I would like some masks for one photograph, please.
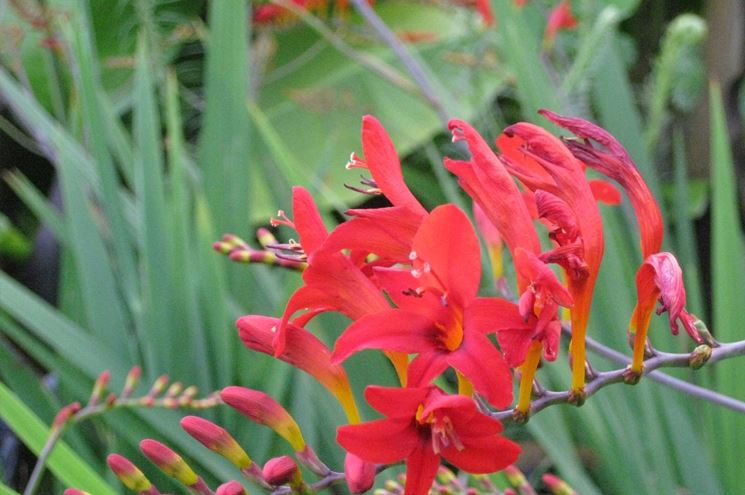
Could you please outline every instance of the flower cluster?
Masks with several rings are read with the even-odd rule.
[[[349,220],[329,231],[310,193],[299,186],[293,189],[292,219],[282,211],[272,223],[294,228],[298,238],[286,244],[261,244],[302,274],[303,285],[289,298],[282,316],[248,315],[237,320],[240,337],[248,348],[270,355],[312,375],[337,398],[350,423],[338,429],[337,442],[347,451],[346,480],[355,494],[371,488],[378,465],[406,461],[406,492],[410,495],[427,494],[442,459],[472,474],[499,471],[517,460],[520,448],[500,435],[502,425],[489,415],[488,407],[501,409],[513,404],[512,370],[519,370],[520,390],[515,409],[524,419],[529,413],[533,377],[541,359],[556,360],[563,313],[571,319],[572,400],[580,405],[584,399],[585,369],[585,338],[593,294],[604,251],[603,225],[597,201],[618,205],[622,193],[608,181],[586,178],[588,166],[622,186],[637,214],[643,259],[637,275],[638,302],[628,327],[634,343],[634,360],[629,370],[633,378],[641,375],[649,321],[657,300],[661,303],[658,313],[668,311],[672,333],[677,333],[679,321],[696,342],[703,342],[695,318],[686,312],[681,270],[672,253],[661,252],[663,222],[656,202],[624,148],[606,131],[585,120],[542,110],[541,115],[577,136],[561,140],[537,125],[521,122],[508,127],[497,139],[498,154],[466,121],[453,120],[448,124],[454,141],[466,144],[470,160],[445,159],[445,165],[474,202],[474,217],[493,261],[494,276],[506,297],[480,297],[481,253],[478,235],[466,213],[451,203],[427,210],[406,187],[395,146],[380,122],[370,115],[362,119],[362,157],[353,153],[346,167],[369,171],[359,192],[386,197],[389,206],[348,210]],[[400,387],[367,386],[364,398],[385,418],[362,423],[343,362],[355,353],[372,349],[384,351],[398,377]],[[305,327],[320,312],[340,312],[352,321],[330,349]],[[292,444],[298,458],[322,472],[298,431],[274,428]],[[225,390],[222,399],[245,414],[263,401],[256,397],[243,405],[230,397],[244,397],[247,393]],[[502,242],[510,253],[517,284],[511,289],[502,274]],[[451,369],[458,381],[457,394],[449,393],[432,383],[436,378]],[[228,239],[215,247],[235,259],[246,244]]]

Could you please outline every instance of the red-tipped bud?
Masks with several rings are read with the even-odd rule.
[[[187,416],[182,419],[180,424],[185,431],[209,449],[221,455],[227,459],[237,467],[241,469],[247,468],[251,466],[253,462],[246,453],[226,430],[215,424],[205,419],[195,416]]]
[[[266,462],[262,471],[263,477],[268,484],[276,486],[291,483],[299,481],[300,472],[294,459],[288,456],[281,456],[273,458]]]
[[[296,452],[302,452],[305,448],[305,442],[299,427],[290,414],[270,396],[262,392],[238,386],[230,386],[222,390],[220,394],[223,401],[253,421],[268,426],[288,441]]]
[[[92,495],[88,492],[87,492],[74,488],[67,488],[63,493],[63,495]]]
[[[151,489],[152,485],[150,481],[145,476],[136,466],[123,456],[116,454],[112,454],[107,457],[107,462],[111,470],[117,477],[128,489],[138,493],[146,492]]]
[[[191,486],[200,481],[196,474],[179,455],[169,448],[161,443],[151,439],[145,439],[140,444],[140,448],[144,455],[158,467],[162,471],[187,486]]]
[[[258,241],[261,246],[265,248],[270,245],[277,243],[277,239],[268,229],[264,228],[259,228],[256,232],[256,236]]]
[[[351,453],[347,453],[345,458],[344,469],[347,485],[351,493],[356,494],[363,493],[367,491],[374,485],[376,472],[375,465],[366,461]]]
[[[138,366],[133,366],[129,372],[126,378],[124,387],[120,395],[121,400],[129,398],[130,397],[138,383],[141,375],[141,368]]]
[[[509,465],[504,469],[504,473],[510,485],[515,488],[520,488],[524,486],[530,486],[527,480],[522,472],[517,467],[513,465]]]
[[[58,428],[70,420],[74,414],[78,412],[81,408],[80,402],[74,402],[62,408],[58,413],[53,421],[52,428]]]
[[[560,478],[550,473],[542,475],[542,479],[544,483],[554,495],[576,495],[576,492],[564,481]]]
[[[214,495],[248,495],[248,493],[245,489],[239,482],[235,481],[229,481],[219,486],[216,491]]]
[[[110,379],[110,374],[109,370],[104,370],[98,377],[95,383],[89,400],[88,405],[91,406],[95,405],[101,398],[107,386]]]

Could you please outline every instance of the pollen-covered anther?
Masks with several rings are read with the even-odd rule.
[[[416,260],[418,255],[417,255],[416,251],[411,251],[408,256],[408,258],[411,262],[412,261]]]
[[[367,163],[363,160],[353,151],[350,156],[349,160],[344,167],[348,170],[355,168],[369,169]]]

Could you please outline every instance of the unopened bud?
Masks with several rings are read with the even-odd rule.
[[[162,471],[167,475],[172,477],[187,486],[192,486],[199,482],[199,478],[196,474],[181,457],[168,447],[152,439],[145,439],[140,444],[140,448],[145,456],[150,460]]]
[[[254,463],[232,436],[223,428],[205,419],[195,416],[187,416],[182,419],[180,423],[183,429],[206,447],[224,457],[240,469],[248,468]]]
[[[268,426],[290,443],[295,452],[301,452],[305,450],[305,442],[299,427],[290,414],[278,403],[268,395],[262,392],[238,386],[230,386],[222,390],[220,394],[223,401],[253,421]]]
[[[141,374],[141,369],[139,366],[135,366],[131,368],[125,380],[124,387],[119,397],[123,400],[129,398],[133,392],[139,382]]]
[[[689,359],[689,366],[695,370],[700,368],[708,361],[712,354],[712,347],[706,344],[703,344],[696,347],[691,353]]]
[[[436,478],[438,482],[444,485],[448,484],[455,480],[456,478],[455,474],[451,470],[446,467],[441,465],[437,471]]]
[[[295,484],[300,480],[300,471],[294,459],[288,456],[281,456],[273,458],[266,462],[262,471],[263,477],[267,483],[274,486],[283,485],[288,483]]]
[[[351,453],[347,453],[345,459],[344,466],[345,478],[349,489],[351,493],[356,494],[363,493],[369,490],[373,485],[375,481],[376,470],[375,465],[362,459]]]
[[[270,245],[275,244],[278,242],[276,238],[268,229],[264,228],[259,228],[256,232],[256,236],[259,243],[263,248],[265,248]]]
[[[623,373],[623,379],[626,384],[633,385],[638,384],[643,374],[641,370],[637,371],[630,368],[632,367],[628,367]]]
[[[576,495],[576,492],[564,481],[558,477],[554,475],[549,473],[543,475],[542,479],[544,483],[554,495]]]
[[[229,481],[219,486],[216,491],[214,495],[248,495],[248,493],[245,489],[239,482],[235,481]]]
[[[53,428],[59,428],[70,420],[81,408],[80,402],[74,402],[62,408],[58,413],[54,419],[52,425]]]
[[[710,332],[706,324],[702,320],[698,319],[695,315],[691,315],[694,319],[693,325],[702,341],[710,346],[716,346],[716,341]]]
[[[130,490],[139,493],[145,492],[151,489],[152,485],[150,481],[145,476],[135,465],[123,456],[116,454],[112,454],[107,457],[107,462],[111,470],[124,485]]]
[[[158,377],[153,384],[145,397],[144,397],[139,401],[145,406],[152,406],[154,402],[156,397],[160,395],[164,390],[169,380],[169,376],[164,374]]]
[[[87,492],[74,488],[67,488],[63,493],[63,495],[92,495],[88,492]]]
[[[507,480],[510,485],[515,488],[519,488],[528,484],[527,480],[524,475],[517,467],[513,465],[509,465],[504,469],[504,473]]]
[[[104,370],[98,377],[95,382],[88,404],[89,406],[93,406],[99,401],[103,394],[108,384],[110,378],[110,374],[109,370]]]

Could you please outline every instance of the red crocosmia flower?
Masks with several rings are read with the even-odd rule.
[[[497,229],[512,253],[519,247],[536,254],[540,252],[540,242],[525,202],[515,182],[510,176],[502,163],[479,134],[466,122],[453,119],[448,124],[453,136],[453,142],[466,141],[472,157],[469,162],[445,159],[444,164],[446,168],[457,176],[461,186],[481,208]],[[529,282],[518,275],[518,289],[521,293]]]
[[[510,171],[532,190],[544,190],[561,199],[573,213],[579,231],[581,246],[573,246],[569,253],[582,259],[587,268],[585,277],[569,271],[569,289],[574,303],[571,314],[573,336],[570,351],[573,358],[573,372],[572,389],[580,401],[584,384],[585,336],[592,300],[592,296],[604,249],[602,221],[595,199],[585,177],[583,166],[561,142],[547,131],[533,124],[522,122],[508,127],[497,141],[505,155],[504,160]]]
[[[306,330],[290,323],[286,328],[286,337],[284,350],[277,358],[311,375],[323,385],[335,396],[342,406],[350,423],[359,423],[359,415],[347,375],[342,367],[331,362],[331,354],[327,346]],[[274,333],[280,321],[276,318],[258,315],[249,315],[240,318],[236,323],[241,339],[248,348],[269,355],[274,355],[273,343]]]
[[[586,120],[575,117],[565,117],[542,108],[539,113],[558,125],[570,131],[586,142],[567,140],[566,145],[575,156],[587,165],[619,183],[627,193],[635,212],[639,224],[642,255],[644,259],[661,250],[664,224],[658,204],[624,147],[607,131]],[[604,150],[594,146],[587,141],[593,142],[602,146]]]
[[[549,14],[544,35],[544,47],[550,47],[552,46],[559,31],[563,29],[574,29],[577,25],[577,21],[571,12],[571,5],[569,0],[563,0],[551,10]]]
[[[336,228],[326,243],[326,248],[332,250],[346,249],[359,250],[365,253],[374,253],[381,258],[388,259],[390,264],[405,262],[411,247],[411,241],[427,212],[407,187],[404,180],[399,159],[393,143],[382,124],[371,115],[365,115],[362,122],[362,144],[365,160],[353,154],[346,168],[360,168],[369,170],[373,179],[364,181],[370,187],[362,192],[384,195],[394,206],[370,209],[354,209],[346,212],[355,217]]]
[[[442,458],[461,469],[474,473],[491,473],[502,469],[516,460],[520,452],[518,445],[500,436],[503,427],[498,421],[480,413],[472,399],[462,395],[447,395],[435,386],[416,388],[392,388],[369,386],[364,393],[371,406],[383,414],[385,418],[357,425],[342,426],[337,431],[337,441],[346,450],[370,462],[377,463],[391,463],[406,459],[406,477],[405,494],[410,495],[426,495],[429,491]]]
[[[500,298],[476,298],[480,277],[480,252],[478,240],[465,214],[453,205],[444,205],[437,208],[427,217],[414,238],[411,257],[413,268],[410,272],[396,269],[379,269],[375,272],[380,284],[398,307],[362,317],[345,330],[336,343],[332,359],[340,361],[363,349],[378,349],[419,354],[408,367],[409,386],[425,385],[451,365],[496,407],[504,407],[512,401],[511,375],[500,353],[487,338],[487,333],[509,328],[529,328],[519,314],[515,305]]]
[[[619,205],[622,201],[622,197],[620,191],[611,184],[606,181],[598,179],[590,179],[588,182],[594,197],[600,202],[610,205]]]
[[[651,316],[658,299],[662,305],[657,311],[658,315],[667,310],[671,332],[676,335],[679,331],[678,320],[682,323],[688,334],[699,344],[704,342],[695,326],[695,318],[685,311],[686,293],[684,288],[682,271],[676,259],[671,253],[661,252],[649,256],[640,267],[636,276],[638,302],[631,320],[631,330],[635,335],[633,359],[631,366],[631,370],[638,373],[642,371],[646,338]]]

